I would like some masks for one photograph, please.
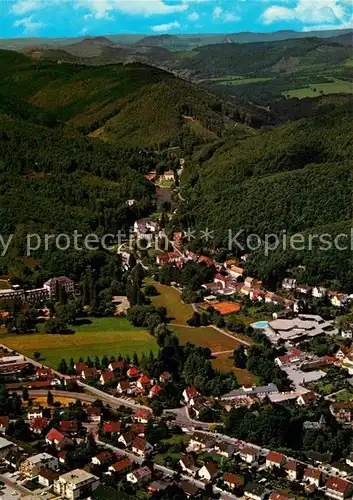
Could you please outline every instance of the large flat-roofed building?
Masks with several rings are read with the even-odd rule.
[[[50,298],[51,298],[55,297],[57,286],[60,286],[64,288],[68,294],[73,294],[75,288],[74,281],[67,277],[63,276],[59,277],[58,277],[50,279],[44,283],[43,288],[47,290],[49,294]]]
[[[233,390],[226,394],[221,397],[222,400],[236,400],[237,398],[241,398],[245,396],[255,396],[259,397],[263,396],[263,397],[270,394],[279,393],[279,391],[276,385],[272,383],[265,386],[252,386],[248,387],[244,386],[242,388]]]
[[[89,497],[93,491],[95,491],[99,485],[99,481],[98,477],[82,469],[76,469],[62,475],[56,480],[54,482],[54,492],[66,499],[72,500]]]
[[[280,342],[278,341],[296,343],[301,341],[306,338],[312,338],[325,335],[333,335],[338,333],[331,323],[325,320],[320,316],[316,315],[300,314],[296,318],[284,319],[276,319],[268,323],[268,327],[273,332],[268,335],[272,342]]]

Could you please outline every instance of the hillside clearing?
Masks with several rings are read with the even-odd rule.
[[[333,94],[346,93],[351,94],[353,90],[353,86],[351,82],[341,80],[337,80],[337,81],[325,83],[317,84],[311,84],[307,87],[292,90],[284,92],[281,94],[289,98],[297,98],[302,99],[308,97],[318,97],[322,94]]]

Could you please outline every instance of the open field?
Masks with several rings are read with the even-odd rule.
[[[234,350],[240,345],[236,340],[221,334],[221,333],[211,327],[201,327],[197,328],[191,327],[174,327],[173,325],[172,329],[178,336],[182,345],[188,342],[198,345],[210,348],[212,352],[220,352]]]
[[[71,403],[75,403],[77,399],[70,398],[68,397],[54,396],[54,402],[60,402],[62,407],[68,406]],[[37,405],[44,407],[47,407],[47,397],[41,396],[30,397],[32,404]]]
[[[69,360],[72,356],[76,360],[80,357],[108,356],[121,354],[126,355],[132,355],[135,351],[139,354],[148,353],[150,349],[157,351],[157,346],[154,339],[146,330],[135,328],[124,318],[106,317],[108,318],[94,318],[90,324],[85,324],[75,327],[75,333],[70,335],[56,335],[43,333],[25,334],[0,334],[0,342],[17,351],[32,357],[35,350],[40,352],[44,363],[56,368],[61,358]]]
[[[218,82],[222,85],[230,85],[234,86],[245,85],[255,83],[267,82],[268,81],[273,80],[273,78],[267,77],[255,77],[251,78],[245,78],[225,79]]]
[[[152,298],[153,305],[166,307],[167,311],[172,323],[181,324],[186,325],[186,320],[192,316],[193,312],[191,305],[183,303],[180,299],[180,292],[172,287],[160,284],[156,282],[150,282],[158,289],[159,295]]]
[[[256,384],[258,379],[252,373],[245,369],[236,368],[234,365],[234,359],[230,358],[231,354],[224,353],[217,356],[212,362],[212,366],[216,369],[222,372],[229,372],[231,371],[235,373],[238,381],[241,385]]]
[[[353,86],[351,82],[341,80],[337,80],[337,81],[319,84],[313,84],[306,87],[288,91],[283,92],[282,94],[287,97],[291,98],[295,97],[300,99],[308,97],[316,97],[320,96],[320,93],[326,94],[347,93],[353,93]]]

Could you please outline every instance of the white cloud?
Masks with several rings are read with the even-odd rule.
[[[176,21],[173,21],[173,22],[157,25],[155,25],[151,27],[152,31],[159,33],[162,32],[167,32],[172,30],[177,29],[181,27],[180,23]]]
[[[227,22],[235,22],[240,21],[241,17],[237,15],[230,12],[224,12],[223,8],[219,6],[218,6],[214,8],[213,13],[213,19],[219,21],[226,23]]]
[[[177,3],[170,4],[163,1],[165,0],[16,0],[11,9],[14,14],[21,15],[31,12],[41,10],[57,3],[64,3],[71,4],[75,9],[83,8],[87,9],[93,18],[102,19],[111,18],[111,14],[115,11],[119,11],[128,14],[135,15],[155,15],[159,14],[164,15],[178,12],[182,12],[188,9],[188,3],[182,0]],[[201,1],[199,0],[187,0],[190,1]]]
[[[45,25],[41,22],[37,22],[33,21],[33,16],[28,16],[30,17],[23,18],[14,22],[13,25],[15,27],[24,27],[24,33],[27,34],[33,33]]]
[[[223,8],[218,6],[214,8],[213,12],[213,16],[215,19],[219,19],[221,16],[223,12]]]
[[[223,16],[224,22],[236,22],[241,20],[241,17],[237,15],[230,13],[225,13],[224,18]]]
[[[193,21],[197,21],[199,18],[200,17],[198,13],[197,12],[194,12],[190,13],[187,17],[188,20]]]
[[[347,0],[297,0],[296,4],[292,7],[286,7],[279,5],[274,5],[266,9],[262,16],[263,23],[268,25],[278,21],[297,21],[307,25],[318,25],[322,24],[325,25],[340,26],[340,24],[348,22],[351,14],[351,6]]]

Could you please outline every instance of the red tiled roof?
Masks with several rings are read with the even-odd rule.
[[[288,500],[289,498],[289,496],[285,494],[276,492],[272,492],[270,496],[269,495],[269,500]]]
[[[78,422],[75,420],[69,420],[67,421],[60,421],[60,429],[64,432],[74,432],[74,433],[78,431]]]
[[[106,371],[101,374],[101,378],[102,377],[104,382],[107,382],[115,380],[115,376],[114,375],[111,371]]]
[[[285,467],[286,469],[295,471],[297,468],[297,464],[294,460],[288,459],[285,465]]]
[[[136,434],[137,435],[142,434],[146,433],[145,432],[146,425],[142,423],[133,423],[130,428],[132,433]]]
[[[63,434],[54,428],[52,428],[48,433],[46,437],[49,441],[54,441],[61,442],[65,437]]]
[[[162,388],[158,385],[154,385],[151,389],[150,393],[151,392],[154,395],[158,395],[162,390]]]
[[[139,378],[138,383],[139,383],[143,385],[149,385],[151,382],[150,378],[146,375],[143,375]]]
[[[189,398],[198,394],[197,390],[195,389],[197,388],[191,387],[190,386],[185,389],[186,394],[188,397]]]
[[[144,439],[140,437],[136,437],[133,442],[133,448],[136,448],[137,450],[144,451],[147,449],[147,441]]]
[[[141,409],[137,409],[135,413],[135,417],[138,418],[149,419],[151,417],[151,413],[150,411],[146,409],[140,408]]]
[[[164,371],[160,376],[160,378],[161,378],[165,380],[169,380],[170,377],[170,373],[168,371]]]
[[[118,422],[106,422],[108,423],[104,423],[103,428],[104,432],[113,433],[119,433],[121,428],[121,424]]]
[[[330,476],[327,480],[326,484],[326,488],[340,493],[344,493],[348,490],[353,487],[353,484],[345,480],[338,477]]]
[[[77,373],[80,373],[87,368],[87,367],[86,363],[82,362],[78,362],[80,363],[75,364],[75,369]]]
[[[250,446],[244,446],[244,447],[241,451],[242,454],[250,455],[254,456],[258,455],[258,450]]]
[[[283,454],[276,452],[272,451],[268,451],[270,452],[267,454],[266,460],[274,463],[281,464],[284,459],[285,458]]]
[[[127,372],[127,376],[131,378],[132,377],[137,377],[139,374],[139,370],[135,367],[131,367]]]
[[[315,479],[319,479],[321,476],[321,472],[319,469],[311,468],[306,468],[304,471],[304,477],[310,477]]]
[[[113,370],[120,369],[124,369],[125,365],[124,361],[114,361],[109,364]]]
[[[114,469],[115,472],[119,472],[130,467],[131,465],[131,461],[127,458],[114,463],[111,467]]]
[[[43,430],[48,424],[48,419],[43,417],[37,417],[39,418],[32,419],[30,422],[30,428],[33,429],[39,429]]]
[[[227,472],[225,472],[223,476],[223,481],[229,483],[240,486],[243,485],[243,480],[240,476],[233,473]]]
[[[104,451],[93,457],[96,459],[101,462],[105,462],[110,460],[114,457],[113,456],[110,451]]]
[[[9,417],[7,416],[0,416],[0,426],[3,427],[7,428],[9,424]]]

